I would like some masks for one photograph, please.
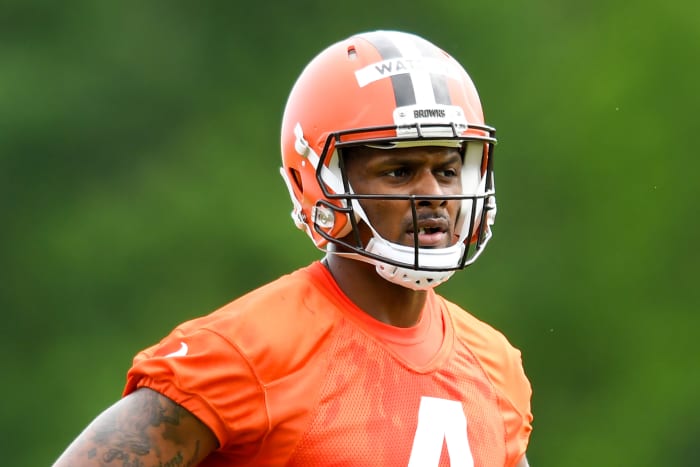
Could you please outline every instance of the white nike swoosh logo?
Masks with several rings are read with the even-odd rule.
[[[178,350],[165,355],[166,358],[171,357],[177,357],[186,356],[188,352],[188,346],[185,342],[181,342],[181,346]]]

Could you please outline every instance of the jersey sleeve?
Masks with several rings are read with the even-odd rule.
[[[232,343],[210,329],[184,326],[176,329],[159,343],[137,354],[128,372],[124,396],[144,386],[161,393],[189,411],[210,428],[217,438],[220,446],[243,459],[253,454],[268,425],[267,415],[261,408],[265,407],[263,389],[248,361]]]

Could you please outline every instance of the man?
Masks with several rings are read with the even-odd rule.
[[[485,125],[477,92],[463,68],[447,54],[419,36],[392,31],[378,31],[354,36],[330,46],[309,63],[291,91],[282,123],[282,173],[293,201],[293,220],[325,254],[324,259],[264,286],[206,316],[182,324],[162,341],[138,354],[128,374],[124,398],[95,419],[57,461],[56,466],[128,465],[277,466],[527,466],[525,455],[531,429],[530,386],[521,366],[520,355],[500,333],[436,294],[432,289],[477,259],[490,237],[495,214],[493,162],[494,129]]]

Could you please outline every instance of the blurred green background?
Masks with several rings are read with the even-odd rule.
[[[248,290],[320,257],[289,218],[291,206],[279,174],[279,124],[287,93],[306,62],[328,44],[361,30],[387,28],[414,31],[446,49],[464,64],[479,88],[489,123],[498,128],[496,163],[499,213],[493,241],[477,264],[456,276],[440,291],[505,332],[521,350],[534,390],[535,427],[529,452],[532,466],[700,466],[700,400],[698,256],[700,159],[693,138],[699,134],[700,3],[692,0],[657,2],[535,0],[527,2],[384,1],[134,2],[4,0],[0,9],[0,279],[2,379],[0,436],[5,466],[47,466],[94,416],[119,397],[132,356],[185,319],[207,313]]]

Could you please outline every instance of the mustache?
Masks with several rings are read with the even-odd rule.
[[[446,210],[442,210],[437,212],[433,212],[425,211],[418,210],[415,214],[410,216],[410,221],[413,222],[414,216],[417,223],[431,221],[449,221],[450,217]]]
[[[404,221],[404,230],[409,231],[417,231],[422,226],[426,225],[444,228],[446,230],[452,227],[451,219],[447,212],[433,212],[419,211],[414,214],[410,214]]]

